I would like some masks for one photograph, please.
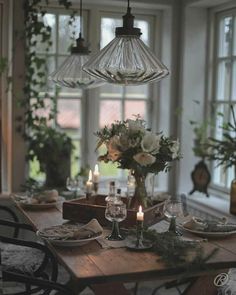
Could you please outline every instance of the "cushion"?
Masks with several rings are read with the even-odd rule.
[[[21,246],[5,243],[0,242],[1,258],[1,264],[9,270],[18,272],[23,273],[32,274],[40,265],[44,257],[44,255],[40,250],[23,246]]]

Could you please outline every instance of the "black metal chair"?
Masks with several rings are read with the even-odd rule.
[[[15,213],[8,207],[0,205],[0,210],[7,212],[14,221],[0,219],[0,227],[13,228],[13,237],[7,237],[3,235],[0,235],[0,251],[2,270],[3,288],[4,286],[4,282],[16,282],[21,283],[23,289],[14,293],[7,293],[13,295],[27,295],[34,294],[40,291],[47,295],[53,290],[59,291],[59,294],[74,294],[73,292],[63,285],[56,283],[58,275],[58,266],[57,261],[50,249],[43,244],[38,242],[19,239],[18,237],[20,230],[34,231],[32,225],[20,223]],[[4,251],[6,252],[5,256],[10,256],[8,253],[9,249],[13,249],[20,259],[22,259],[21,263],[22,267],[18,265],[12,264],[3,259],[4,255]],[[36,251],[35,257],[39,258],[37,262],[27,268],[23,260],[23,256],[29,256],[30,251]]]

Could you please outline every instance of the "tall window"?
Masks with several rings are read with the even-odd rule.
[[[133,117],[133,115],[138,114],[147,121],[151,118],[150,109],[153,85],[128,86],[124,87],[111,84],[105,84],[104,86],[84,92],[78,89],[61,88],[56,101],[56,105],[58,113],[55,123],[56,127],[60,128],[73,138],[76,149],[74,157],[72,161],[72,175],[75,175],[80,169],[80,165],[84,165],[77,159],[83,158],[83,161],[89,160],[93,157],[96,158],[94,150],[95,148],[94,143],[91,143],[93,133],[106,125],[111,123],[115,120],[122,120]],[[59,11],[45,14],[44,21],[52,27],[52,45],[48,53],[44,48],[36,48],[38,55],[47,56],[48,74],[54,71],[64,60],[69,54],[69,48],[72,43],[72,39],[78,38],[79,26],[79,17],[76,18],[72,27],[68,26],[70,16]],[[102,12],[97,20],[96,27],[100,29],[100,48],[106,46],[115,36],[115,28],[122,25],[122,17],[123,13],[114,13]],[[155,16],[139,15],[135,14],[135,26],[141,28],[142,34],[141,38],[148,46],[152,47]],[[121,177],[125,174],[114,165],[106,164],[100,164],[101,175],[105,177]],[[84,35],[87,42],[87,32],[88,26],[86,26],[89,15],[86,10],[83,13],[83,21]],[[47,80],[47,89],[42,90],[42,96],[46,91],[49,93],[56,93],[56,88],[54,84]],[[89,42],[93,43],[91,47],[96,47],[97,41],[95,32],[93,36],[89,36]],[[38,163],[31,164],[31,176],[35,177]],[[82,155],[83,150],[90,154]]]
[[[143,119],[148,120],[148,109],[150,101],[151,85],[129,86],[116,86],[112,84],[107,84],[100,88],[99,118],[99,127],[102,128],[106,125],[109,124],[115,120],[123,120],[134,117],[133,115],[139,114]],[[122,15],[101,14],[101,34],[100,47],[102,48],[108,44],[115,36],[115,27],[122,27]],[[135,14],[135,26],[140,28],[142,33],[141,38],[149,47],[150,45],[152,24],[153,18],[151,17],[143,17]],[[114,164],[101,164],[101,171],[104,176],[110,176],[114,177],[121,176],[123,171],[116,168]]]
[[[236,9],[217,14],[216,22],[217,26],[215,46],[215,64],[213,88],[213,108],[215,120],[215,124],[214,137],[221,140],[223,131],[220,127],[225,122],[232,121],[232,116],[229,105],[234,105],[236,111]],[[231,182],[234,176],[233,168],[225,171],[222,166],[216,168],[214,167],[218,164],[213,162],[212,177],[213,184],[221,188],[225,189],[229,188]],[[218,112],[224,115],[222,116],[217,116]]]
[[[78,36],[80,29],[80,18],[76,17],[71,26],[69,25],[70,17],[69,13],[67,14],[54,12],[45,14],[44,18],[44,22],[51,27],[51,37],[52,45],[50,46],[49,51],[43,46],[38,45],[36,48],[37,55],[40,57],[46,57],[47,63],[47,71],[45,84],[47,89],[40,89],[40,95],[45,96],[45,92],[52,95],[56,95],[57,89],[54,83],[49,81],[47,78],[56,68],[58,68],[65,59],[70,53],[70,48],[72,45],[74,40],[80,36]],[[75,147],[74,153],[72,156],[72,165],[71,172],[73,176],[79,172],[80,156],[81,134],[81,103],[82,91],[79,89],[75,89],[63,87],[58,92],[56,105],[57,111],[56,119],[54,123],[56,127],[64,131],[73,139],[73,143]],[[38,174],[39,166],[39,162],[35,161],[30,164],[30,176],[41,180],[44,176]],[[84,13],[84,20],[86,17],[86,13]],[[42,110],[44,113],[48,110]],[[50,100],[48,100],[48,104],[50,104]]]

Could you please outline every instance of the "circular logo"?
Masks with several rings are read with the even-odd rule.
[[[217,275],[214,280],[214,284],[216,287],[220,287],[225,285],[228,282],[229,278],[228,274],[226,273],[221,273]]]

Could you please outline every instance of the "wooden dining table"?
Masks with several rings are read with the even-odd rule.
[[[177,279],[184,275],[199,276],[204,276],[208,274],[215,274],[220,273],[223,269],[227,269],[232,267],[236,267],[236,235],[232,235],[219,239],[212,239],[207,242],[202,243],[205,254],[209,253],[217,247],[219,249],[215,255],[207,261],[204,269],[199,269],[191,273],[186,273],[186,269],[181,266],[167,266],[156,253],[149,251],[142,251],[138,252],[129,250],[124,247],[120,248],[103,249],[96,240],[79,247],[66,248],[53,246],[48,241],[48,245],[55,254],[60,263],[65,267],[72,277],[74,286],[97,286],[110,283],[114,294],[123,294],[120,288],[123,283],[128,282],[137,282],[150,280]],[[65,221],[62,217],[62,209],[57,207],[44,210],[28,210],[24,209],[19,205],[17,205],[26,218],[33,226],[37,230],[47,227],[64,223]]]

